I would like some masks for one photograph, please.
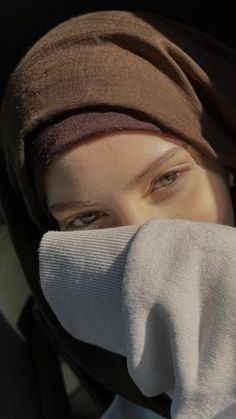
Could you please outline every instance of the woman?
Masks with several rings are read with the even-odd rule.
[[[102,418],[157,418],[162,411],[154,397],[164,393],[172,398],[171,415],[175,418],[204,417],[232,417],[235,408],[234,387],[234,306],[232,297],[235,290],[233,256],[235,242],[234,209],[229,186],[230,174],[236,167],[234,106],[236,93],[234,88],[235,52],[200,32],[152,14],[110,11],[92,13],[74,18],[56,27],[42,38],[26,55],[11,76],[2,102],[1,125],[7,174],[18,196],[22,199],[35,226],[27,223],[34,245],[40,241],[40,281],[35,277],[38,267],[36,249],[18,249],[33,291],[48,322],[59,340],[66,339],[74,358],[80,358],[73,341],[62,333],[58,323],[75,339],[104,350],[103,383],[105,364],[111,353],[125,358],[130,377],[145,398],[136,398],[128,386],[122,390],[112,371],[109,389],[117,388],[118,395]],[[16,245],[20,231],[11,229]],[[31,252],[31,267],[26,259],[26,252]],[[150,408],[153,412],[136,405],[133,401]],[[5,198],[5,212],[11,199]],[[8,215],[10,229],[13,222]],[[61,231],[45,233],[52,229]],[[230,256],[230,264],[224,267]]]

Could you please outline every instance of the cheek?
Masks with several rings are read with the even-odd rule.
[[[190,207],[195,217],[195,219],[200,221],[228,225],[234,225],[234,218],[232,202],[230,193],[230,189],[227,183],[223,177],[214,173],[204,173],[204,175],[196,186],[194,194],[192,197],[193,199],[190,203]]]
[[[195,221],[214,223],[229,225],[234,225],[234,217],[232,203],[229,186],[225,180],[217,174],[198,169],[197,171],[191,174],[189,178],[185,181],[180,189],[169,199],[161,205],[161,213],[165,214],[165,217],[185,219]]]

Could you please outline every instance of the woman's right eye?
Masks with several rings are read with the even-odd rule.
[[[65,224],[61,225],[60,229],[63,231],[74,229],[84,229],[89,228],[86,226],[92,225],[97,218],[97,216],[94,220],[94,214],[98,215],[100,213],[96,212],[88,212],[90,213],[86,213],[83,215],[77,215],[67,221]],[[90,216],[93,215],[93,217]],[[81,223],[82,220],[82,225]]]

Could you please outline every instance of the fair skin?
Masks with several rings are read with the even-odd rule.
[[[50,212],[57,221],[61,230],[86,230],[98,228],[107,228],[128,225],[142,225],[146,220],[165,218],[173,218],[222,224],[234,226],[235,222],[228,181],[228,173],[226,169],[217,159],[204,155],[197,149],[174,136],[164,135],[146,131],[121,131],[100,135],[84,140],[69,149],[50,162],[45,172],[44,184],[46,200]],[[154,160],[172,149],[173,155],[160,165],[157,161],[155,167],[147,173],[145,177],[134,182],[135,178]],[[96,201],[88,206],[77,201]]]

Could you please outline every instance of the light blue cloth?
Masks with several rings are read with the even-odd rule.
[[[76,338],[126,356],[129,374],[143,394],[150,397],[166,392],[172,399],[171,415],[173,419],[213,419],[236,419],[236,229],[225,225],[175,219],[155,219],[138,226],[128,226],[79,232],[48,232],[42,239],[39,252],[41,285],[46,298],[64,328]]]
[[[161,416],[153,412],[127,400],[119,396],[116,396],[110,406],[102,416],[101,419],[163,419],[163,416]]]

